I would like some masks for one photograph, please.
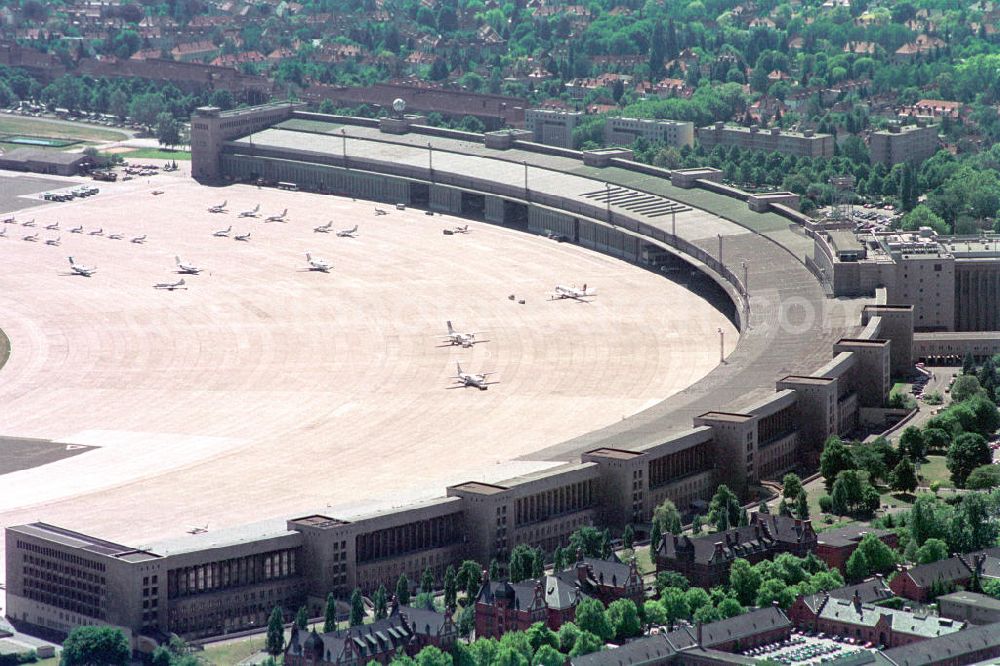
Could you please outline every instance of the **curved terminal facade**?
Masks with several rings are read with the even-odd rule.
[[[380,122],[307,113],[287,104],[225,112],[204,107],[192,119],[192,176],[211,183],[246,182],[357,197],[476,218],[529,233],[545,234],[661,272],[695,271],[713,282],[742,334],[734,352],[702,380],[662,402],[616,424],[539,451],[525,458],[561,463],[547,470],[493,484],[471,481],[446,488],[438,499],[387,511],[342,515],[310,514],[240,529],[215,531],[156,548],[135,548],[39,522],[6,529],[8,614],[18,619],[64,632],[80,624],[115,624],[140,637],[168,631],[195,638],[263,624],[276,602],[290,609],[307,602],[317,609],[329,591],[345,597],[356,587],[371,593],[382,583],[391,589],[401,572],[416,581],[427,567],[441,580],[446,567],[466,559],[503,561],[518,543],[553,551],[579,526],[593,524],[619,531],[628,523],[647,523],[655,505],[669,498],[684,510],[705,502],[722,482],[749,500],[762,480],[777,477],[800,463],[815,464],[825,438],[881,421],[892,374],[906,371],[913,358],[913,307],[864,296],[830,299],[812,254],[814,242],[786,198],[751,197],[721,185],[712,169],[670,173],[630,161],[627,151],[572,152],[523,141],[518,131],[476,135],[425,127],[414,117],[384,118]]]

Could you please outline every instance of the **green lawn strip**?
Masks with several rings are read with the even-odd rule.
[[[118,153],[127,160],[139,158],[148,159],[158,159],[184,161],[191,161],[191,153],[184,151],[176,151],[152,148],[140,148],[126,152]]]
[[[0,134],[24,135],[51,138],[74,139],[80,141],[102,142],[123,140],[129,137],[125,133],[111,129],[92,127],[82,124],[60,121],[0,115]]]

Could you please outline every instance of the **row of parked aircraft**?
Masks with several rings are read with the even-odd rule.
[[[260,205],[259,203],[252,209],[246,210],[239,213],[237,217],[244,218],[255,218],[259,217]],[[219,204],[208,207],[208,212],[217,214],[227,212],[228,199]],[[265,218],[264,222],[285,222],[288,212],[287,208],[279,214],[269,216]]]

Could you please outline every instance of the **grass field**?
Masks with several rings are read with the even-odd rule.
[[[953,488],[954,485],[951,479],[950,473],[946,465],[946,460],[944,456],[936,455],[928,456],[928,462],[921,464],[920,469],[918,474],[921,485],[928,486],[935,481],[939,481],[942,488]]]
[[[142,148],[121,153],[126,160],[139,158],[148,159],[158,159],[184,161],[191,161],[191,153],[184,151],[147,148]]]
[[[41,137],[74,139],[79,141],[92,142],[98,142],[117,141],[127,139],[128,135],[120,131],[104,128],[92,127],[82,124],[55,120],[15,116],[0,115],[0,134],[10,134],[29,135]]]
[[[0,330],[0,368],[3,367],[10,355],[10,344],[9,340],[2,330]]]
[[[201,661],[218,666],[232,666],[262,650],[264,646],[264,636],[259,636],[252,638],[210,645],[202,652],[194,653]]]

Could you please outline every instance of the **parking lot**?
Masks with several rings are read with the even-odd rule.
[[[825,663],[860,652],[873,646],[857,644],[854,639],[835,636],[828,636],[822,633],[812,635],[796,630],[788,640],[747,650],[742,653],[747,656],[768,660],[783,664],[818,664]]]

